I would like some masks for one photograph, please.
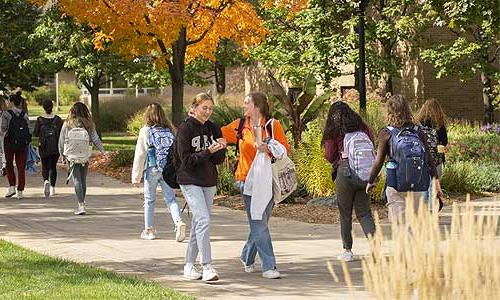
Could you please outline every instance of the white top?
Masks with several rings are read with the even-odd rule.
[[[150,126],[143,126],[140,130],[135,149],[133,165],[132,169],[131,180],[133,184],[140,183],[144,172],[147,156],[147,152],[149,145],[148,141]]]

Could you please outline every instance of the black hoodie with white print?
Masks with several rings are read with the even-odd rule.
[[[177,130],[177,152],[180,163],[177,172],[177,182],[181,185],[193,185],[205,187],[217,186],[217,172],[216,165],[221,164],[225,159],[225,149],[216,152],[212,154],[208,151],[209,146],[219,138],[222,138],[221,128],[210,121],[207,121],[203,124],[193,117],[190,117],[180,124]]]

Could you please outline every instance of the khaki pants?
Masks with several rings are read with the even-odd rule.
[[[406,201],[407,197],[410,197],[410,205],[412,205],[415,213],[418,212],[419,207],[421,203],[423,203],[425,195],[425,192],[400,192],[396,191],[393,187],[387,187],[386,192],[387,199],[388,203],[387,204],[390,222],[397,222],[400,218],[404,222],[405,215]]]

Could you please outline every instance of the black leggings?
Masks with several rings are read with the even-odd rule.
[[[49,174],[50,176],[50,185],[54,187],[56,185],[57,175],[57,162],[59,158],[59,154],[52,154],[41,158],[42,166],[42,176],[44,181],[49,180]]]

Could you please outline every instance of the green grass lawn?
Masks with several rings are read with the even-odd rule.
[[[109,151],[118,150],[134,150],[136,145],[137,137],[133,136],[114,135],[106,133],[104,133],[103,136],[102,140],[104,145],[105,150]]]
[[[42,106],[41,105],[37,105],[31,106],[31,104],[28,108],[29,116],[33,116],[33,117],[42,115],[45,113]],[[68,113],[71,106],[60,106],[58,111],[55,110],[55,106],[54,109],[54,114],[56,114],[60,116],[61,118],[65,119]]]
[[[107,133],[104,133],[102,139],[104,147],[106,151],[123,150],[135,150],[135,146],[137,137],[131,136],[127,136],[115,135]],[[32,144],[38,147],[38,138],[33,136],[32,139]]]
[[[161,287],[159,284],[131,277],[122,276],[112,272],[39,254],[0,239],[0,299],[7,299],[196,299],[190,296],[184,295],[171,289]]]

